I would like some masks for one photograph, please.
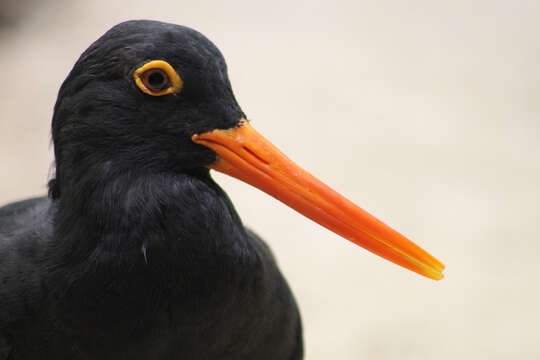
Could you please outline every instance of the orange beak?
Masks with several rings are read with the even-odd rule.
[[[246,120],[242,119],[238,127],[225,130],[215,130],[193,136],[192,140],[213,150],[218,156],[218,160],[208,167],[239,179],[256,187],[284,203],[314,221],[356,244],[392,262],[432,279],[439,280],[443,278],[444,265],[424,250],[408,239],[336,192],[294,163],[254,129]]]

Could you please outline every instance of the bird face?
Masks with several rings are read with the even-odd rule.
[[[182,26],[151,21],[128,21],[114,27],[89,47],[81,56],[61,87],[55,109],[52,128],[57,166],[57,179],[74,176],[79,168],[86,171],[92,167],[99,167],[107,172],[146,171],[182,171],[212,163],[216,158],[214,152],[191,141],[191,135],[217,128],[227,129],[236,126],[244,116],[234,97],[227,75],[225,62],[219,50],[199,32]],[[113,176],[109,173],[101,175]]]
[[[200,33],[186,27],[150,21],[130,21],[114,27],[85,51],[62,86],[56,106],[53,121],[53,135],[57,165],[58,189],[90,172],[101,178],[114,177],[116,173],[170,171],[187,172],[208,167],[228,174],[259,188],[313,220],[351,241],[397,264],[430,278],[441,279],[444,265],[418,246],[331,189],[294,163],[251,127],[234,98],[228,78],[224,60],[218,49]]]

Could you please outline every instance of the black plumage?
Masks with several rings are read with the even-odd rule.
[[[268,248],[255,234],[245,229],[228,197],[211,178],[207,166],[216,160],[215,152],[190,140],[193,134],[237,126],[244,115],[232,93],[224,60],[218,49],[200,33],[185,27],[153,21],[130,21],[115,26],[84,52],[61,87],[55,108],[52,125],[57,173],[49,185],[49,196],[10,204],[0,209],[0,359],[301,359],[303,353],[301,324],[295,301]],[[164,59],[178,71],[184,82],[181,93],[154,97],[145,94],[133,83],[133,71],[151,59]]]

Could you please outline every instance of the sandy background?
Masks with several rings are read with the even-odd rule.
[[[386,222],[413,239],[447,264],[446,279],[433,282],[393,265],[341,239],[264,194],[233,179],[216,175],[217,180],[228,191],[245,223],[264,236],[274,250],[300,304],[304,321],[307,359],[540,359],[540,286],[540,214],[540,1],[277,1],[265,2],[243,1],[110,1],[75,2],[49,1],[25,3],[26,9],[4,6],[0,36],[0,204],[44,193],[52,156],[49,141],[49,121],[58,88],[82,50],[115,23],[132,18],[151,18],[183,24],[199,29],[218,45],[227,59],[235,95],[255,127],[301,165]]]

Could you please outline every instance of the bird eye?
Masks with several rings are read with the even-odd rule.
[[[170,82],[166,73],[159,69],[153,69],[149,70],[142,75],[142,80],[145,86],[149,89],[156,92],[165,89]]]
[[[182,89],[183,81],[179,75],[170,64],[162,60],[153,60],[136,69],[133,76],[136,84],[144,93],[154,96],[160,96],[178,92]]]

